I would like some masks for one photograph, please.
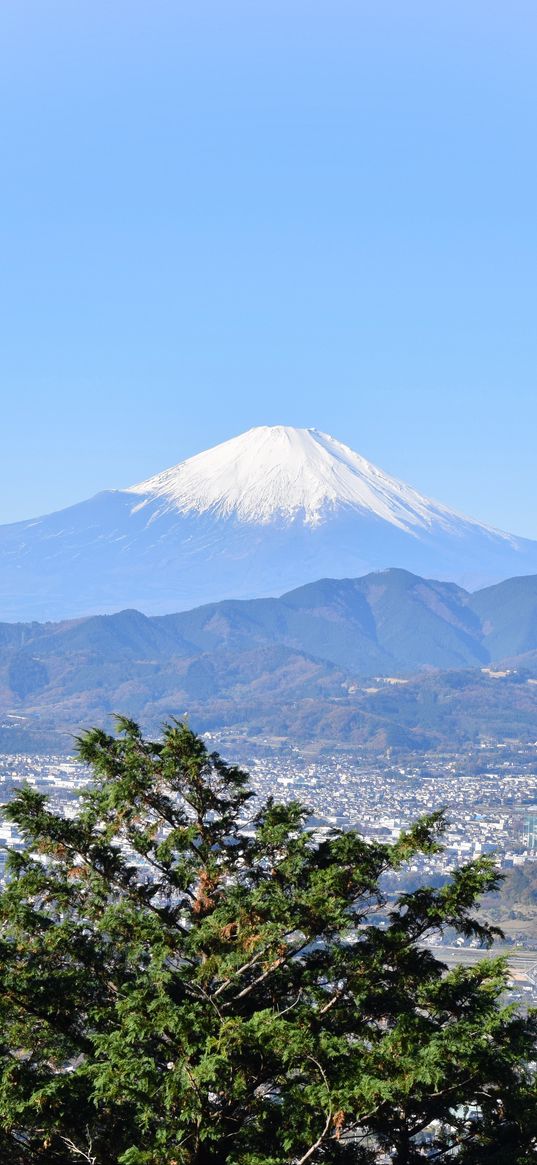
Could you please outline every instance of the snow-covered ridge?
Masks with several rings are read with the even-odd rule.
[[[143,495],[142,505],[156,498],[162,498],[163,509],[174,509],[182,514],[211,513],[218,517],[233,517],[244,522],[265,524],[275,520],[302,519],[308,526],[319,524],[342,506],[368,513],[410,532],[433,527],[448,529],[470,520],[433,501],[377,468],[347,446],[315,429],[303,429],[281,426],[253,428],[237,437],[216,446],[130,488],[128,492]]]

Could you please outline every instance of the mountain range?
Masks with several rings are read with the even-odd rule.
[[[105,490],[94,497],[53,514],[0,527],[0,618],[7,620],[57,620],[133,608],[152,614],[176,612],[213,601],[278,595],[325,576],[353,577],[395,565],[418,574],[452,580],[471,589],[516,575],[537,573],[537,543],[493,529],[431,500],[387,474],[332,437],[316,430],[276,426],[255,428],[136,485],[120,490]]]
[[[56,623],[0,623],[0,751],[14,745],[51,751],[51,733],[78,731],[84,724],[107,724],[114,709],[135,716],[154,731],[168,715],[190,712],[200,730],[243,724],[249,733],[304,739],[346,740],[385,747],[387,739],[415,747],[420,743],[484,734],[535,739],[537,700],[537,576],[516,577],[472,594],[455,584],[426,579],[397,568],[356,579],[322,579],[275,598],[224,601],[169,615],[149,617],[135,610]]]

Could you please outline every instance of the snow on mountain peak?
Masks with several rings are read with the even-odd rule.
[[[264,524],[274,520],[290,521],[300,518],[305,524],[316,525],[340,507],[349,507],[371,514],[407,531],[434,525],[450,526],[458,515],[384,473],[351,449],[330,436],[317,430],[278,426],[260,426],[216,446],[130,488],[129,492],[145,496],[141,504],[161,498],[164,509],[174,509],[183,514],[210,513],[218,517],[233,517],[243,522]]]

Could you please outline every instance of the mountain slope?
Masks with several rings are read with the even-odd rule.
[[[221,518],[234,517],[244,522],[269,523],[277,519],[291,521],[298,516],[307,524],[317,525],[335,510],[344,506],[370,514],[406,531],[421,527],[427,529],[436,524],[449,530],[461,520],[461,516],[428,499],[410,487],[385,474],[347,446],[327,434],[311,429],[297,429],[281,426],[256,428],[196,456],[129,489],[130,493],[161,500],[163,510],[174,510],[180,513],[208,513]]]
[[[499,584],[483,589],[472,596],[469,605],[482,624],[484,646],[493,658],[500,659],[509,656],[517,656],[537,650],[537,576],[511,578]]]
[[[175,611],[222,599],[279,594],[324,576],[355,577],[370,571],[396,565],[417,574],[452,579],[470,587],[516,574],[537,572],[537,543],[507,535],[451,511],[377,469],[346,446],[321,432],[277,426],[257,428],[126,490],[106,491],[89,500],[42,518],[0,527],[0,619],[61,619],[134,607],[148,613]]]
[[[132,610],[60,623],[0,624],[0,747],[6,751],[52,751],[72,747],[73,734],[92,724],[108,725],[116,709],[140,719],[148,730],[157,731],[164,718],[189,712],[199,730],[217,730],[231,726],[242,736],[364,746],[371,749],[447,747],[484,738],[534,740],[537,701],[537,578],[516,579],[471,595],[453,584],[423,579],[398,569],[352,580],[323,579],[273,599],[226,601],[171,615],[149,617]],[[495,642],[517,662],[515,647],[522,644],[526,652],[516,673],[484,666],[501,658],[492,651]]]
[[[4,723],[2,746],[7,746],[27,716],[33,742],[49,726],[78,731],[83,725],[108,722],[114,709],[140,718],[155,731],[163,717],[190,710],[205,728],[239,723],[278,734],[320,733],[322,723],[355,739],[385,739],[385,724],[405,725],[404,732],[418,733],[426,724],[440,734],[459,733],[466,713],[464,690],[473,692],[465,730],[476,733],[482,701],[490,731],[497,722],[508,737],[515,724],[530,724],[537,708],[537,663],[532,669],[530,655],[537,652],[537,577],[516,579],[472,595],[453,584],[424,579],[397,569],[350,580],[319,580],[275,599],[231,600],[172,615],[149,617],[131,610],[54,624],[0,624],[0,714]],[[509,676],[501,686],[483,668],[507,655],[514,656],[521,644],[528,670]],[[408,682],[408,677],[425,668],[432,684]],[[366,677],[389,676],[388,683]],[[437,669],[451,669],[441,679]]]

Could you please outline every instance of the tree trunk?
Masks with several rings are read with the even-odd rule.
[[[410,1155],[411,1147],[410,1135],[408,1129],[405,1127],[399,1130],[396,1140],[396,1154],[395,1161],[396,1165],[409,1165],[411,1159]]]

